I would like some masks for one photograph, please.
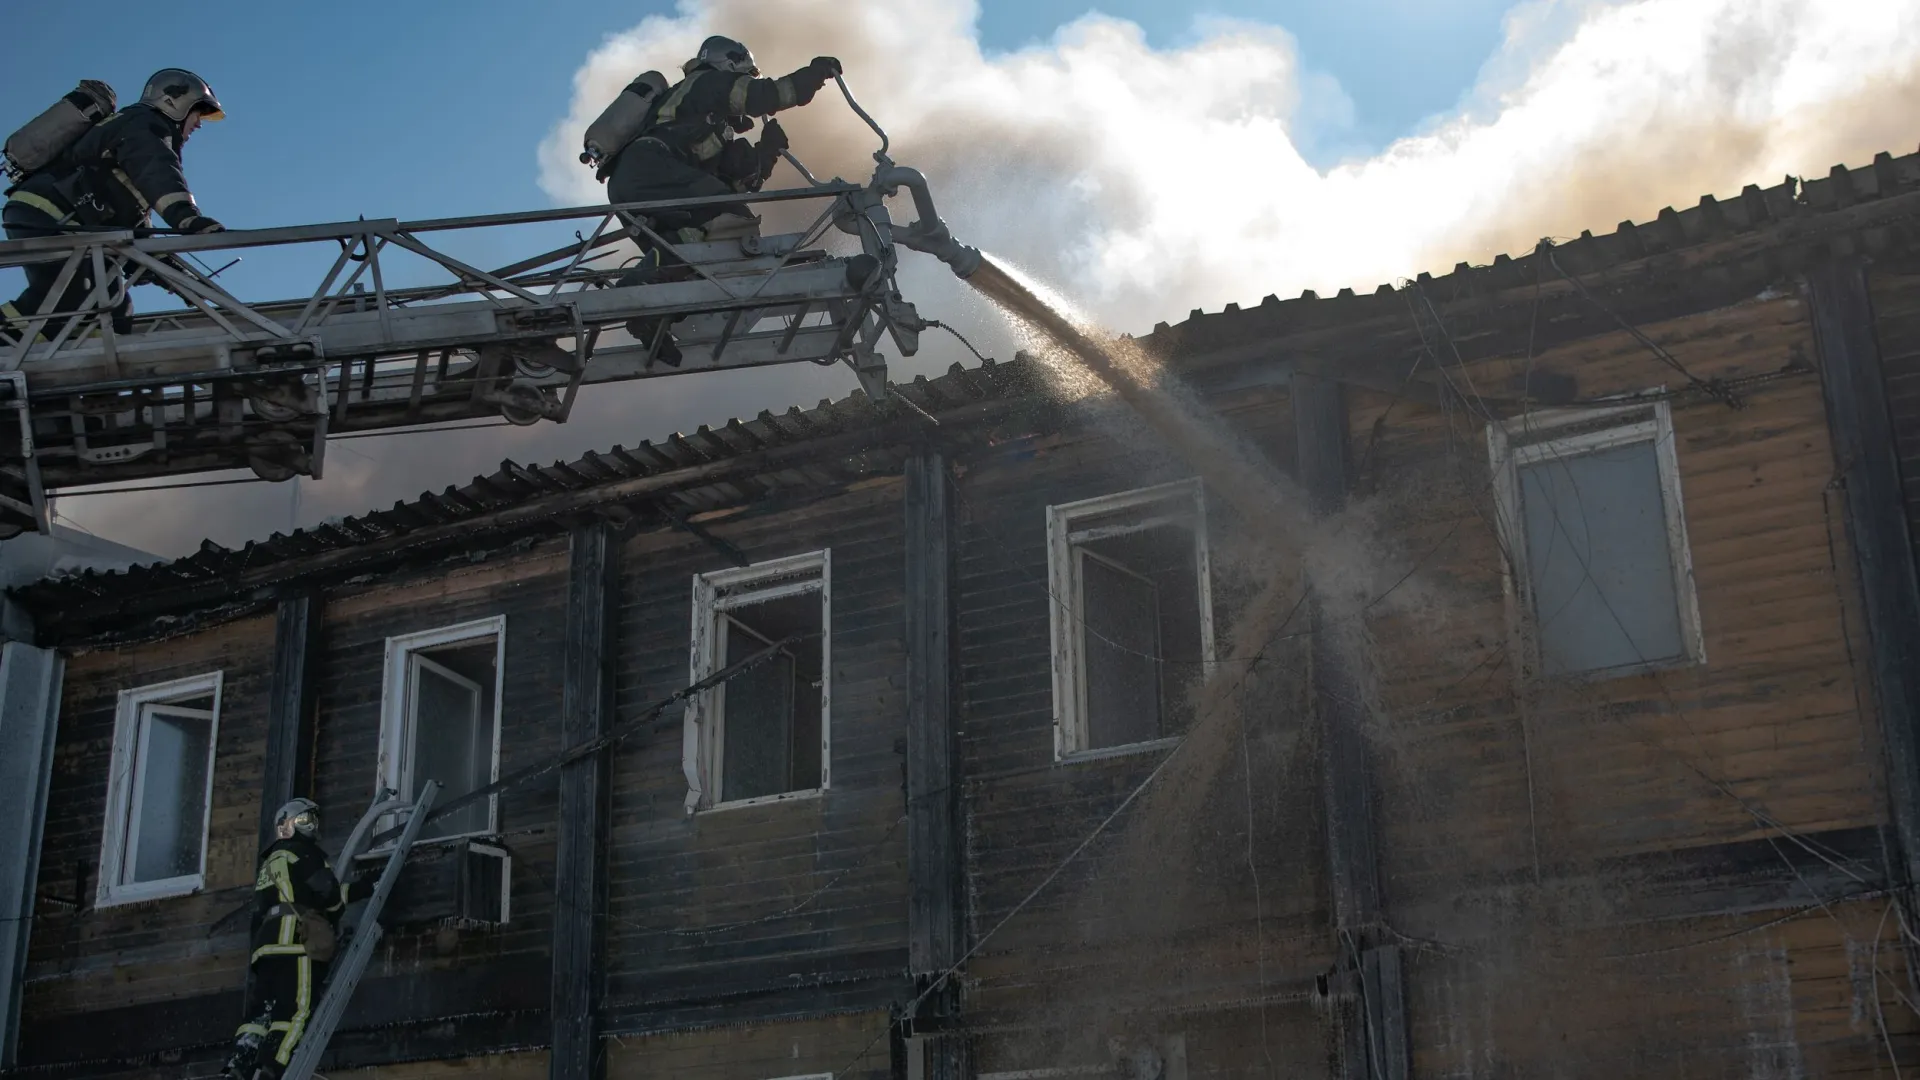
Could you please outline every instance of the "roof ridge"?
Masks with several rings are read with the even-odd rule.
[[[1494,290],[1522,286],[1535,280],[1542,246],[1550,246],[1569,274],[1587,274],[1652,255],[1666,254],[1751,232],[1792,219],[1820,215],[1920,189],[1920,152],[1897,157],[1883,150],[1864,168],[1833,165],[1826,177],[1810,179],[1789,175],[1772,188],[1747,183],[1738,196],[1722,201],[1709,193],[1684,211],[1665,206],[1646,222],[1621,221],[1611,233],[1583,232],[1573,239],[1546,238],[1531,251],[1519,255],[1497,254],[1489,264],[1459,263],[1447,274],[1417,273],[1412,280],[1423,288],[1462,290],[1493,284]],[[1349,287],[1326,299],[1309,289],[1293,300],[1280,300],[1271,293],[1250,309],[1230,302],[1215,314],[1196,308],[1180,323],[1157,322],[1151,334],[1170,347],[1205,347],[1213,337],[1244,334],[1249,323],[1273,330],[1311,329],[1369,317],[1399,290],[1392,284],[1381,284],[1371,293],[1357,294]]]

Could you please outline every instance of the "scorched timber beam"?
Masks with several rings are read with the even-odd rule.
[[[608,827],[608,768],[604,752],[562,767],[560,774],[551,993],[552,1049],[549,1060],[550,1080],[595,1080],[606,1072],[599,1036],[600,920],[606,893],[605,851]],[[611,524],[597,522],[576,528],[571,534],[561,723],[563,744],[570,748],[600,738],[609,726],[612,710],[619,540]]]
[[[908,662],[907,770],[909,958],[918,993],[950,969],[961,957],[962,894],[953,721],[950,478],[945,457],[924,449],[906,461],[904,494],[906,554],[905,595]],[[943,992],[927,995],[913,1021],[922,1038],[913,1039],[910,1052],[923,1053],[927,1080],[958,1080],[965,1075],[964,1036],[936,1032],[957,1022],[950,981]]]
[[[259,821],[259,847],[261,851],[274,840],[274,818],[278,808],[290,800],[310,793],[311,781],[310,769],[314,736],[313,697],[318,651],[321,596],[313,590],[280,600],[276,610],[274,659],[269,686],[268,720]]]
[[[1311,665],[1314,707],[1325,745],[1323,785],[1330,880],[1333,884],[1335,925],[1346,978],[1358,986],[1358,1015],[1340,1014],[1343,1075],[1351,1080],[1408,1080],[1411,1069],[1403,966],[1398,946],[1375,941],[1381,922],[1379,859],[1373,818],[1372,775],[1354,659],[1338,642],[1354,638],[1332,623],[1328,609],[1315,597],[1311,605]],[[1344,506],[1348,487],[1348,415],[1344,388],[1340,383],[1296,372],[1290,385],[1300,479],[1316,517],[1336,513]]]
[[[1835,459],[1844,486],[1848,527],[1864,601],[1874,684],[1883,730],[1892,818],[1901,846],[1901,870],[1906,883],[1920,881],[1920,705],[1920,598],[1900,472],[1865,267],[1858,258],[1842,257],[1815,267],[1806,277]]]

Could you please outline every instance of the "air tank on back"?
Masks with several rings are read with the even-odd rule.
[[[13,179],[18,180],[51,164],[76,141],[96,124],[112,116],[116,105],[116,94],[109,84],[95,80],[83,80],[75,89],[7,137],[4,146],[5,169]]]
[[[659,71],[647,71],[633,80],[586,130],[580,161],[602,170],[601,179],[605,180],[604,165],[616,154],[641,134],[654,104],[670,87],[666,79]]]

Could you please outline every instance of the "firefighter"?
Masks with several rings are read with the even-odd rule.
[[[370,875],[345,884],[338,881],[319,843],[320,813],[316,803],[298,797],[279,808],[275,818],[275,840],[262,855],[256,877],[256,903],[247,1009],[224,1075],[242,1080],[273,1080],[287,1067],[300,1043],[334,953],[339,920],[347,904],[370,897],[374,884]]]
[[[653,105],[641,134],[606,164],[610,202],[623,203],[733,194],[758,190],[789,143],[778,123],[769,118],[757,144],[739,138],[754,129],[753,119],[809,103],[825,83],[842,73],[841,63],[833,57],[816,57],[811,63],[779,79],[763,79],[746,45],[718,35],[702,43],[697,55],[683,65],[684,77]],[[738,225],[752,221],[744,204],[717,204],[650,215],[653,230],[669,242],[698,242],[719,224]],[[679,261],[641,235],[641,262],[620,283],[637,284],[671,277],[673,271],[661,268]],[[677,367],[681,357],[661,319],[635,319],[627,328],[641,342],[660,337],[656,358]]]
[[[201,213],[188,186],[181,165],[181,148],[203,121],[223,119],[224,112],[209,84],[191,72],[172,67],[153,74],[138,101],[86,132],[54,164],[31,174],[10,190],[0,221],[9,240],[71,232],[73,227],[145,229],[151,213],[158,212],[169,228],[188,235],[221,231],[221,223]],[[29,286],[13,301],[0,304],[0,343],[16,343],[26,325],[22,320],[35,314],[56,283],[63,263],[56,261],[25,266]],[[95,286],[90,265],[85,259],[53,311],[79,310]],[[129,332],[131,308],[122,285],[112,316],[116,332]],[[65,320],[53,319],[41,331],[48,340],[58,334]]]

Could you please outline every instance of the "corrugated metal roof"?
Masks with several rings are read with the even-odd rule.
[[[428,491],[385,509],[324,523],[229,549],[207,539],[195,553],[166,562],[43,580],[15,591],[15,595],[33,609],[239,577],[278,564],[296,563],[327,553],[484,517],[543,496],[580,491],[804,443],[904,419],[920,419],[914,411],[893,400],[874,402],[859,390],[839,401],[823,400],[810,410],[791,406],[783,415],[765,411],[750,420],[731,419],[717,428],[706,426],[628,448],[620,445],[543,467],[504,459],[496,471],[437,493]],[[959,364],[935,379],[920,377],[894,388],[916,408],[936,416],[967,405],[1018,398],[1034,390],[1038,367],[1025,358],[963,369]],[[672,497],[680,513],[692,513],[760,498],[785,488],[816,483],[805,470],[789,467],[678,488],[657,497]]]

